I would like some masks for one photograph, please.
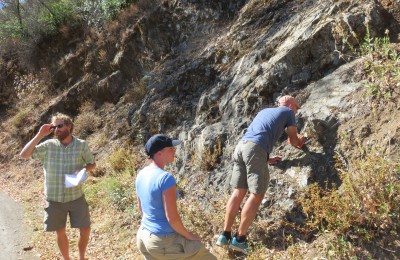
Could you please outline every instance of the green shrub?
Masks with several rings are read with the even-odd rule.
[[[106,207],[112,206],[118,210],[123,211],[128,210],[133,204],[135,200],[134,197],[134,181],[129,174],[124,174],[116,176],[108,176],[102,177],[97,181],[92,182],[88,181],[84,186],[87,199],[92,206],[101,208]]]
[[[123,179],[114,178],[110,177],[109,179],[108,177],[105,183],[105,187],[107,191],[108,198],[111,204],[117,207],[118,210],[124,210],[131,206],[133,203],[133,194],[132,183],[127,181]]]
[[[113,171],[116,173],[127,172],[132,176],[136,176],[136,167],[138,164],[139,160],[134,151],[130,149],[121,147],[119,148],[118,148],[112,153],[108,159],[108,163]]]
[[[305,193],[299,200],[304,212],[308,218],[307,225],[307,230],[312,231],[317,230],[321,231],[328,230],[335,231],[342,234],[352,233],[364,239],[369,239],[392,232],[396,232],[400,227],[400,181],[396,163],[385,159],[381,151],[377,148],[368,150],[360,149],[361,158],[354,159],[349,162],[349,167],[341,172],[342,185],[338,188],[329,189],[320,187],[316,184],[310,185]]]
[[[85,0],[80,7],[79,10],[82,15],[83,20],[87,22],[88,25],[97,28],[99,28],[107,21],[115,18],[118,13],[124,8],[136,1],[132,0],[99,0],[95,1]]]
[[[66,23],[72,25],[79,20],[78,16],[76,14],[76,6],[78,2],[74,0],[56,0],[54,1],[49,1],[46,5],[41,8],[37,19],[38,23],[42,26],[44,34],[51,34],[55,33],[60,25]]]
[[[0,23],[0,41],[3,41],[9,38],[22,38],[23,36],[26,32],[25,27],[21,27],[21,25],[18,21],[16,17],[11,17],[11,18]]]
[[[42,0],[40,1],[34,0],[28,1],[19,1],[19,5],[11,4],[6,5],[0,12],[0,19],[3,23],[0,23],[0,39],[4,40],[10,38],[32,38],[37,39],[41,36],[55,33],[58,27],[62,24],[67,23],[71,25],[80,20],[77,10],[80,2],[79,0]]]
[[[367,80],[364,85],[367,89],[367,93],[374,98],[378,102],[382,99],[387,99],[393,96],[393,92],[396,91],[397,86],[400,84],[400,72],[399,61],[400,63],[398,52],[391,46],[387,30],[385,36],[381,38],[371,38],[368,29],[363,43],[360,47],[359,55],[365,58],[362,71],[363,78]]]
[[[26,1],[18,1],[18,4],[12,3],[8,3],[0,11],[0,40],[6,41],[12,38],[20,38],[28,41],[32,39],[36,41],[46,35],[52,35],[57,32],[60,25],[66,24],[72,27],[83,20],[87,25],[99,28],[107,21],[114,18],[122,9],[135,2],[134,0],[39,0],[28,0]]]

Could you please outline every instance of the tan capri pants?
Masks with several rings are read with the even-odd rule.
[[[193,260],[197,259],[202,260],[216,260],[217,258],[208,251],[205,247],[200,241],[196,241],[188,240],[182,236],[178,234],[164,235],[159,235],[153,234],[147,230],[142,227],[140,227],[137,234],[137,246],[140,251],[144,256],[144,259],[149,260],[163,259],[168,260],[189,259]]]

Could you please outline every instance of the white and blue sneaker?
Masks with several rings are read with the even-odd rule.
[[[222,234],[218,237],[218,238],[216,242],[216,246],[217,245],[222,247],[230,245],[229,244],[229,242],[227,238]]]
[[[246,239],[244,242],[238,242],[236,238],[237,237],[233,237],[233,238],[230,242],[229,247],[236,251],[243,252],[241,253],[248,254],[250,252],[247,241]]]

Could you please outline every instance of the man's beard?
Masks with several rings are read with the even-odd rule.
[[[69,136],[69,132],[70,131],[66,130],[61,132],[56,132],[55,135],[60,142],[62,141]]]

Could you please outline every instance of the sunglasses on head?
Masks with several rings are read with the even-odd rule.
[[[64,127],[65,124],[57,124],[59,125],[51,126],[50,129],[56,129],[57,128],[58,129]]]

